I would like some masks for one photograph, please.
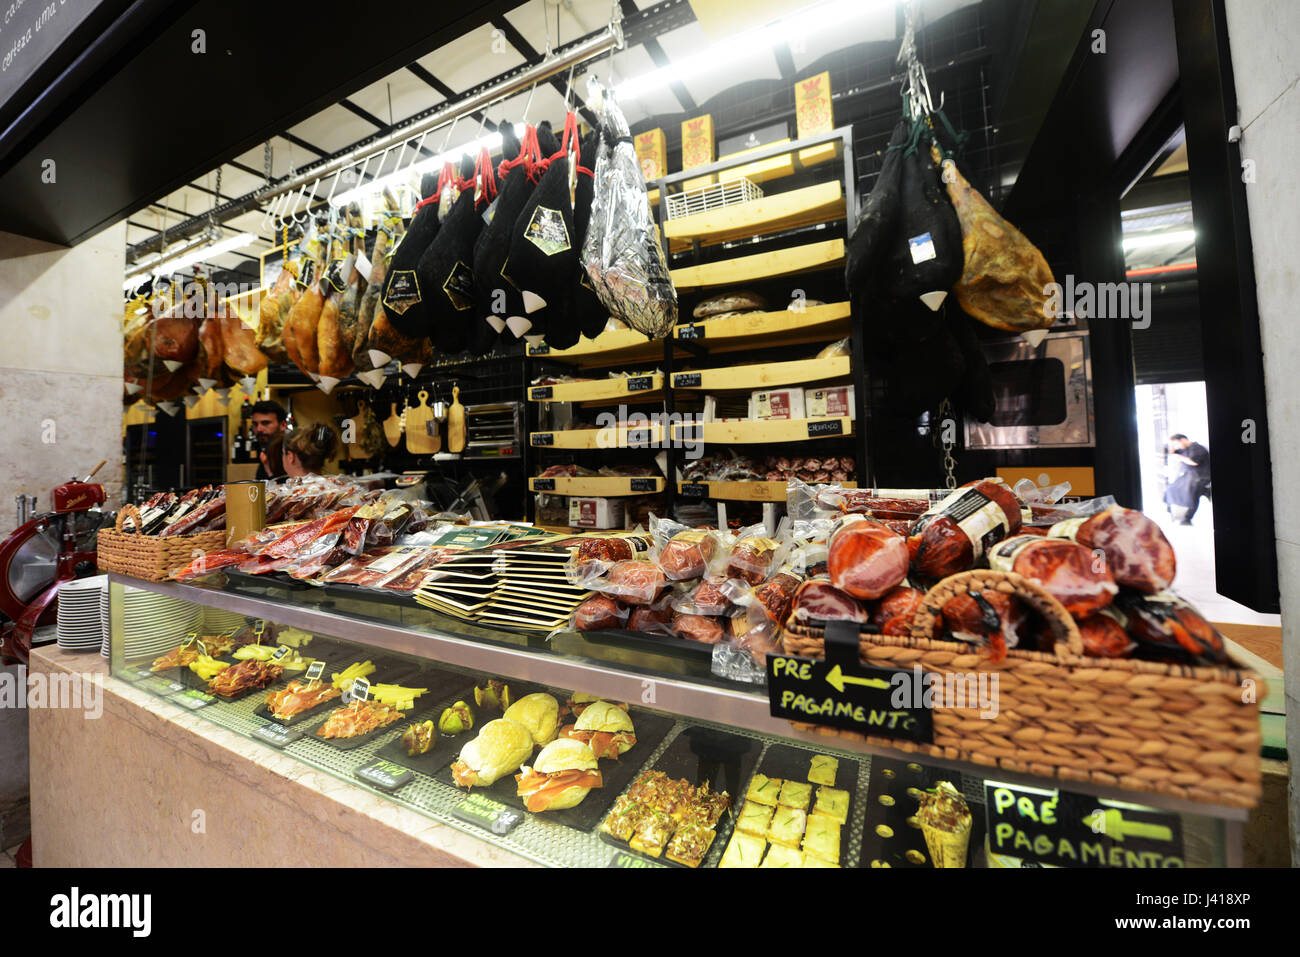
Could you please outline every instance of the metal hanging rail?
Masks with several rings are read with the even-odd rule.
[[[254,210],[274,199],[296,191],[314,195],[322,180],[360,163],[365,163],[433,130],[473,113],[546,79],[623,47],[624,41],[620,23],[614,20],[606,27],[558,51],[538,64],[523,69],[506,79],[472,92],[439,110],[312,168],[277,183],[259,188],[201,217],[197,217],[171,231],[175,235],[189,234],[195,229],[206,225],[212,215],[220,222]],[[157,245],[156,237],[128,249],[128,265]]]

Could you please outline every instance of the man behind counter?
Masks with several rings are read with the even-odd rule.
[[[250,420],[252,432],[262,453],[258,457],[262,460],[255,478],[260,479],[276,478],[284,475],[283,468],[279,461],[279,456],[268,457],[265,453],[273,439],[281,436],[286,430],[286,411],[280,404],[271,400],[262,400],[252,406]]]

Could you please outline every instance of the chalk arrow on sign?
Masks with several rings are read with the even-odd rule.
[[[858,685],[886,690],[890,688],[890,683],[881,679],[855,677],[843,675],[840,665],[834,665],[825,677],[828,683],[839,692],[843,692],[846,684]]]
[[[1143,838],[1164,841],[1173,841],[1172,831],[1168,826],[1131,821],[1125,821],[1119,809],[1097,809],[1083,819],[1083,824],[1097,833],[1107,835],[1120,842],[1124,841],[1126,837]]]

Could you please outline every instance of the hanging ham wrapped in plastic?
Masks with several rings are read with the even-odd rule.
[[[880,170],[850,239],[846,252],[845,282],[850,291],[865,289],[869,285],[872,272],[876,270],[894,233],[900,209],[902,154],[908,138],[909,125],[907,119],[899,119],[884,154]]]
[[[384,190],[385,209],[377,226],[368,281],[358,303],[355,323],[350,324],[345,321],[341,328],[346,346],[350,351],[357,376],[368,385],[376,389],[382,385],[384,377],[382,367],[391,358],[386,352],[376,356],[371,353],[369,339],[392,252],[404,231],[397,200],[389,191]],[[436,177],[427,173],[424,178],[426,189],[431,193],[436,187]],[[376,357],[384,360],[376,368]]]
[[[1053,539],[1030,534],[1015,536],[993,546],[988,553],[989,566],[996,570],[1013,572],[1039,584],[1063,605],[1072,616],[1081,618],[1110,604],[1118,590],[1104,556],[1078,544],[1064,539]]]
[[[916,523],[907,544],[912,553],[911,569],[922,578],[936,580],[972,568],[991,546],[1020,530],[1022,519],[1019,503],[1011,489],[1000,479],[985,479],[962,486],[924,514]]]
[[[1149,594],[1168,588],[1176,575],[1176,560],[1174,550],[1157,524],[1140,512],[1115,505],[1095,515],[1066,520],[1053,525],[1049,532],[1050,537],[1070,539],[1090,549],[1099,549],[1102,553],[1117,584]]]

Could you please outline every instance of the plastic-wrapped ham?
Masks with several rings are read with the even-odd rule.
[[[1153,595],[1144,595],[1129,592],[1121,594],[1115,609],[1117,618],[1137,644],[1133,656],[1145,659],[1208,666],[1230,664],[1222,635],[1191,605],[1172,593],[1164,592]]]
[[[903,536],[878,522],[852,513],[838,520],[830,535],[828,549],[828,567],[832,584],[855,598],[875,599],[903,581],[908,571],[908,548]]]
[[[859,600],[836,588],[827,579],[812,579],[801,584],[793,597],[790,619],[804,625],[822,621],[843,620],[865,623],[868,619],[867,609]]]
[[[1048,534],[1052,537],[1070,539],[1089,549],[1098,549],[1104,554],[1111,573],[1118,584],[1149,594],[1164,590],[1173,582],[1176,572],[1176,558],[1172,547],[1156,523],[1140,512],[1114,505],[1095,515],[1063,521],[1053,526]]]
[[[923,578],[936,580],[972,568],[992,545],[1019,532],[1022,522],[1019,500],[1002,479],[986,479],[970,483],[956,490],[918,519],[909,540],[913,571]]]
[[[871,616],[871,622],[879,628],[882,635],[905,636],[910,634],[912,621],[924,598],[924,593],[918,589],[905,585],[900,585],[882,595]]]
[[[1028,637],[1026,627],[1028,615],[1025,606],[1014,596],[990,588],[954,596],[942,607],[943,624],[958,640],[990,645],[991,660],[995,662],[1005,659],[1007,650],[1022,644],[1022,637]]]
[[[988,554],[989,566],[996,570],[1013,572],[1039,584],[1063,605],[1072,616],[1081,618],[1110,604],[1118,590],[1103,555],[1069,540],[1048,538],[1030,534],[1007,539],[994,546]]]
[[[575,630],[584,631],[607,629],[621,629],[628,616],[628,610],[612,598],[605,595],[596,595],[586,600],[575,609],[572,623]]]

